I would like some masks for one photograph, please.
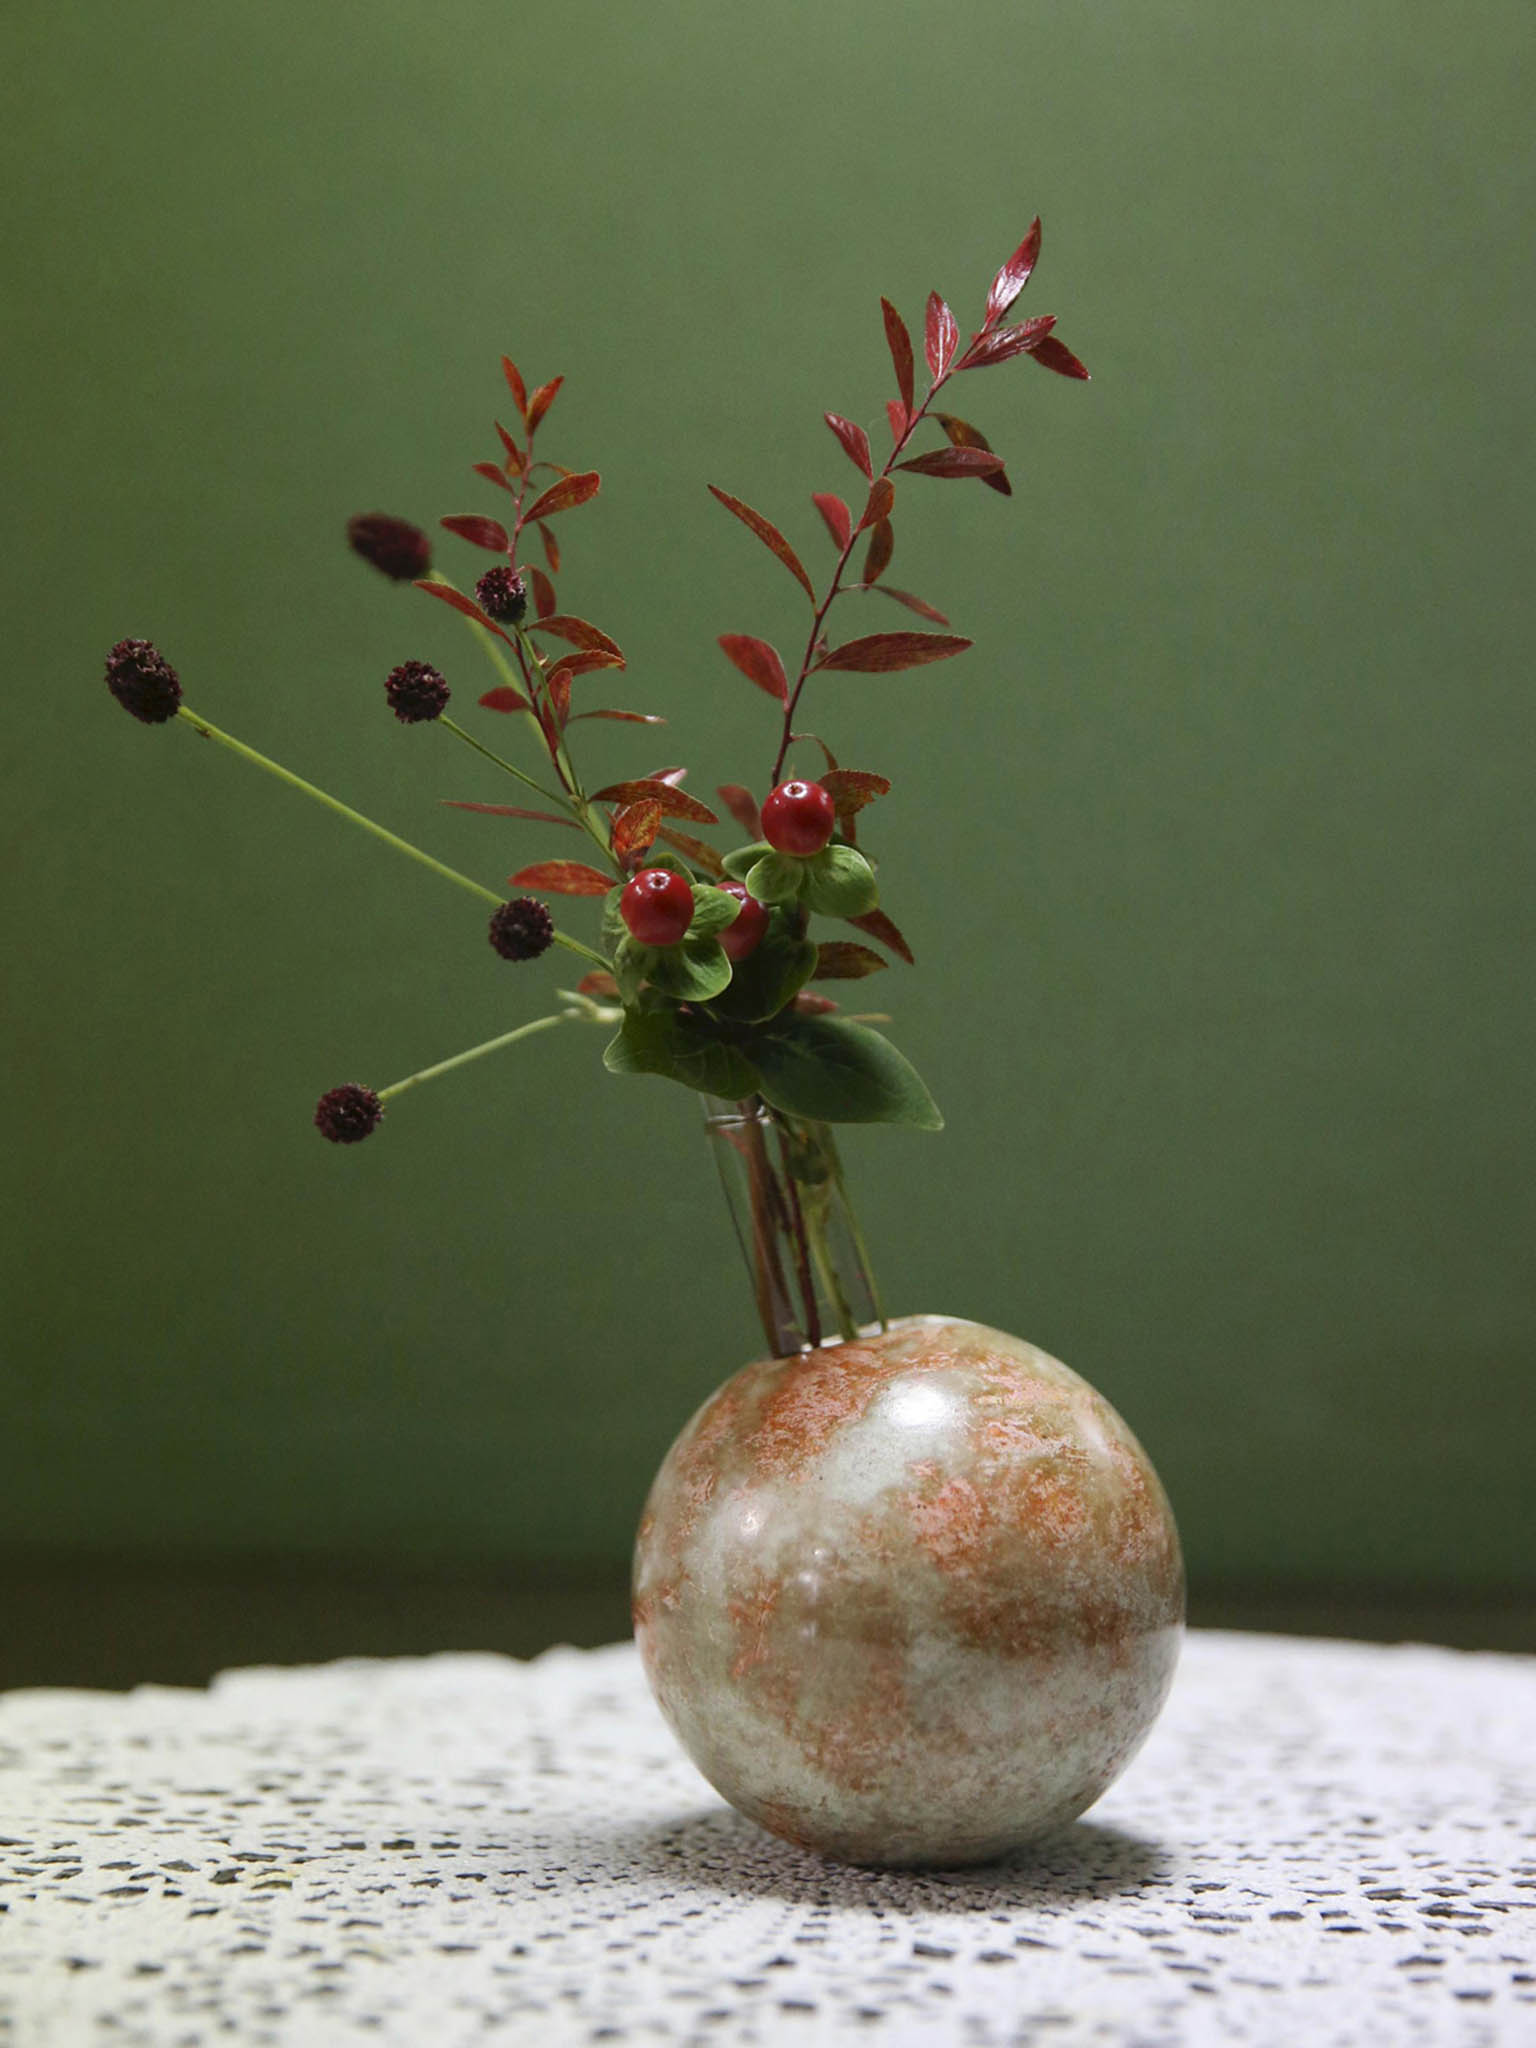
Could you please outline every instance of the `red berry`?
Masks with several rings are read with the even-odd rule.
[[[694,901],[690,885],[684,877],[666,869],[655,867],[641,870],[625,885],[619,909],[632,938],[644,945],[662,947],[677,944],[685,936],[694,916]]]
[[[719,934],[720,943],[728,958],[737,961],[747,958],[757,949],[768,927],[769,913],[766,907],[750,895],[742,883],[728,882],[720,884],[723,892],[737,899],[742,906],[734,922]]]
[[[836,821],[834,798],[818,783],[795,780],[780,785],[764,800],[761,815],[763,837],[778,852],[805,858],[820,852],[831,840]]]

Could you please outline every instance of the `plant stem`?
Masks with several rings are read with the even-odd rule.
[[[222,731],[183,704],[175,715],[203,737],[217,741],[232,752],[321,804],[337,815],[436,874],[495,907],[505,903],[506,897],[453,869],[233,736]],[[603,955],[558,930],[554,934],[554,943],[606,969],[610,965]]]
[[[513,776],[549,803],[570,808],[563,795],[545,789],[540,783],[484,745],[448,715],[444,714],[436,721],[477,752]]]
[[[571,1012],[563,1012],[539,1018],[414,1074],[380,1091],[379,1102],[390,1101],[414,1086],[442,1075],[531,1035],[568,1021],[581,1021]]]
[[[806,647],[795,683],[786,701],[781,739],[770,779],[770,786],[778,786],[793,732],[793,722],[801,694],[808,678],[823,623],[832,603],[840,593],[842,578],[861,530],[855,525],[836,563],[826,595],[815,611]],[[876,481],[886,478],[943,385],[954,372],[947,370],[943,376],[935,380],[919,408],[912,414],[902,435],[896,442]]]

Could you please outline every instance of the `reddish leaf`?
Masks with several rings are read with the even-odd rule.
[[[925,354],[930,371],[936,383],[944,377],[954,357],[959,338],[957,321],[946,302],[936,292],[929,295],[926,308],[925,331]]]
[[[589,650],[570,655],[562,655],[554,667],[565,670],[574,679],[582,675],[599,670],[624,667],[623,658],[602,650]],[[544,622],[535,620],[536,625]]]
[[[664,815],[710,825],[720,822],[715,813],[697,799],[656,778],[640,778],[612,784],[594,793],[592,800],[621,804],[630,804],[654,798],[661,804]]]
[[[887,778],[873,772],[834,768],[822,777],[822,785],[833,797],[839,819],[853,816],[878,797],[888,794],[891,786]]]
[[[834,650],[816,665],[818,669],[868,673],[891,672],[929,664],[958,655],[973,644],[963,637],[907,632],[863,636]]]
[[[899,390],[907,416],[911,413],[914,403],[914,359],[911,341],[905,324],[897,310],[882,296],[881,303],[887,342],[890,350]]]
[[[531,887],[545,889],[552,893],[576,896],[605,896],[614,885],[613,879],[590,867],[573,861],[556,860],[537,863],[523,868],[508,878],[508,887]]]
[[[910,419],[909,411],[898,401],[887,401],[886,408],[893,444],[900,445],[908,430]]]
[[[757,803],[748,790],[741,785],[723,785],[716,791],[733,818],[750,841],[761,837],[761,819]]]
[[[547,700],[535,705],[535,712],[552,762],[558,762],[562,745],[563,727]]]
[[[1033,360],[1045,367],[1065,376],[1088,381],[1090,374],[1085,365],[1058,339],[1052,336],[1040,343],[1032,352]]]
[[[662,811],[659,802],[648,799],[624,807],[615,814],[611,830],[611,845],[615,860],[627,865],[631,857],[650,847],[657,837],[662,818]]]
[[[838,766],[837,760],[827,743],[816,733],[791,733],[791,744],[806,742],[817,745],[825,757],[827,770],[836,770]]]
[[[495,425],[504,447],[509,468],[515,473],[520,474],[523,468],[523,455],[516,440],[498,420]]]
[[[815,605],[815,591],[798,557],[782,534],[768,520],[738,499],[710,484],[711,494],[750,529],[777,557],[801,584],[811,602]]]
[[[889,518],[877,521],[870,531],[870,538],[863,571],[863,580],[866,586],[876,583],[892,558],[894,546],[894,534]]]
[[[932,416],[938,420],[952,445],[991,452],[990,444],[982,433],[968,422],[954,415],[936,413]],[[1000,471],[982,476],[981,480],[990,488],[1005,496],[1012,496],[1012,486],[1005,473]]]
[[[540,495],[523,515],[524,523],[538,521],[586,502],[597,493],[600,487],[600,473],[593,471],[566,475]]]
[[[959,365],[960,370],[991,366],[1024,353],[1033,353],[1040,347],[1056,323],[1056,315],[1045,315],[980,337],[969,346]]]
[[[657,836],[715,877],[724,877],[727,871],[719,854],[708,843],[664,825],[659,828]]]
[[[825,421],[851,459],[867,478],[873,479],[874,474],[868,437],[861,427],[834,413],[829,412],[824,415]]]
[[[571,674],[568,667],[561,665],[550,676],[547,687],[549,707],[558,729],[562,733],[569,720],[571,708]]]
[[[659,715],[616,709],[600,708],[573,714],[571,722],[577,722],[582,719],[597,719],[618,722],[629,722],[650,725],[658,725],[666,722],[665,718]]]
[[[894,505],[895,489],[889,478],[881,477],[872,486],[857,530],[862,531],[888,518]]]
[[[504,374],[515,403],[521,416],[526,420],[528,407],[526,388],[522,377],[515,363],[507,356],[503,355],[501,362]]]
[[[539,531],[547,563],[551,574],[558,575],[561,561],[559,545],[552,531],[544,523],[539,523]]]
[[[735,667],[769,695],[781,702],[788,699],[789,685],[782,661],[776,650],[766,641],[748,635],[728,634],[719,636],[718,644]]]
[[[578,829],[571,818],[520,807],[477,802],[442,800],[446,806],[488,815],[509,817]]]
[[[536,567],[530,566],[526,572],[534,590],[536,617],[546,619],[557,611],[557,600],[554,587],[547,575]]]
[[[547,618],[531,622],[530,630],[548,632],[585,651],[601,652],[614,658],[607,666],[624,667],[623,655],[615,642],[590,623],[572,615],[554,614]]]
[[[826,1015],[836,1012],[840,1006],[833,1000],[808,989],[802,989],[794,999],[793,1008],[800,1013],[810,1015]]]
[[[841,551],[848,546],[852,529],[851,515],[845,502],[835,494],[813,493],[812,498],[826,525],[835,547]]]
[[[905,461],[898,465],[899,469],[939,478],[959,478],[986,477],[1002,471],[1004,467],[1003,459],[994,453],[971,447],[948,446]]]
[[[915,964],[912,953],[902,933],[886,913],[877,909],[847,920],[854,926],[886,946],[909,964]]]
[[[1037,215],[1020,246],[998,272],[989,291],[984,326],[989,330],[1006,314],[1025,286],[1038,259],[1041,242],[1041,222]]]
[[[850,980],[863,978],[873,973],[887,969],[888,962],[870,949],[855,942],[833,941],[821,943],[817,949],[818,959],[811,979],[818,980],[831,979]]]
[[[529,401],[527,411],[528,426],[530,434],[534,432],[549,409],[563,383],[563,377],[557,377],[536,390]]]
[[[414,587],[438,598],[510,644],[510,637],[488,617],[474,601],[448,584],[429,580],[418,580]]]
[[[440,522],[443,527],[479,547],[504,555],[509,551],[510,541],[506,530],[498,521],[478,515],[444,517]]]
[[[951,623],[947,616],[912,593],[884,584],[879,584],[872,587],[915,613],[940,625],[947,626]]]
[[[513,713],[529,711],[533,708],[529,700],[512,687],[503,685],[487,691],[477,700],[480,706],[500,713]]]
[[[674,786],[680,786],[685,779],[688,771],[684,766],[664,768],[648,772],[644,779],[661,782]]]
[[[511,494],[513,488],[502,467],[490,462],[472,464],[475,473]]]
[[[618,986],[613,976],[605,970],[592,970],[581,978],[577,985],[577,992],[588,997],[616,999],[619,994]]]

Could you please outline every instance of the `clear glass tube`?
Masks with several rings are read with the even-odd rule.
[[[773,1355],[786,1356],[833,1339],[849,1339],[872,1326],[884,1328],[885,1319],[863,1238],[853,1213],[832,1129],[826,1124],[790,1117],[754,1097],[736,1103],[705,1097],[705,1123],[736,1232],[749,1271],[759,1318]]]

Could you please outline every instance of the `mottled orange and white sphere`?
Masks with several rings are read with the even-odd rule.
[[[902,1319],[880,1334],[746,1367],[710,1399],[679,1436],[657,1475],[639,1528],[634,1571],[634,1633],[659,1707],[699,1769],[735,1807],[786,1839],[849,1863],[953,1865],[991,1859],[1084,1812],[1139,1748],[1168,1692],[1185,1612],[1182,1561],[1169,1503],[1146,1455],[1112,1407],[1074,1372],[1029,1344],[969,1321],[932,1316]]]

